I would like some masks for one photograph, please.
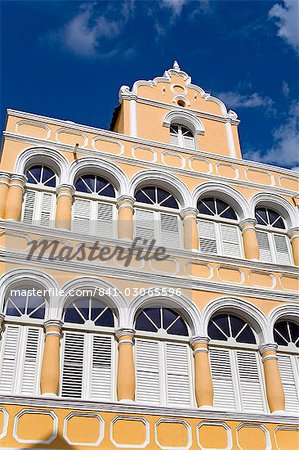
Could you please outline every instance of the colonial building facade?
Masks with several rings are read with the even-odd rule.
[[[238,133],[239,121],[235,112],[227,110],[223,102],[191,83],[191,78],[175,62],[173,68],[151,81],[137,81],[132,88],[122,86],[109,131],[9,109],[3,139],[0,182],[1,253],[0,448],[105,449],[261,449],[294,450],[298,442],[298,388],[299,334],[297,296],[299,256],[299,230],[296,210],[298,202],[298,175],[292,171],[242,159]],[[129,250],[137,236],[140,245],[155,241],[147,255],[156,257],[141,258],[138,249]],[[44,246],[45,255],[27,253],[33,242]],[[103,247],[114,252],[114,257],[95,257]],[[157,247],[166,249],[167,258],[158,258]],[[72,249],[73,257],[64,258]]]

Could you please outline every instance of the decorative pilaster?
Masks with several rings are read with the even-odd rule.
[[[45,331],[45,340],[43,358],[42,362],[41,377],[40,385],[41,387],[41,394],[45,396],[57,396],[59,392],[60,376],[60,340],[62,335],[61,330],[62,326],[62,322],[58,320],[49,320],[44,323]]]
[[[198,210],[195,208],[187,207],[189,208],[184,208],[181,212],[181,216],[183,220],[184,234],[184,245],[185,249],[194,250],[199,250],[199,237],[197,224],[197,220]]]
[[[134,233],[133,214],[134,210],[133,208],[135,199],[133,197],[125,195],[121,195],[117,200],[118,214],[118,238],[123,239],[132,240]]]
[[[241,221],[239,225],[242,231],[243,240],[245,256],[247,259],[254,260],[259,260],[259,248],[256,231],[255,227],[256,223],[256,219],[250,218],[246,218]]]
[[[285,397],[278,364],[278,359],[276,353],[277,348],[277,344],[272,343],[268,344],[264,344],[260,346],[259,350],[262,356],[262,364],[263,362],[265,380],[267,397],[270,412],[281,412],[285,410]]]
[[[11,175],[10,174],[5,172],[1,172],[0,175],[0,219],[4,218],[5,208],[6,208],[7,196],[9,188],[9,184]]]
[[[118,400],[127,401],[134,401],[135,397],[136,382],[135,377],[135,370],[133,352],[133,341],[135,330],[122,328],[117,330],[116,331],[116,337],[118,340],[118,360],[117,383],[117,392]]]
[[[299,266],[299,227],[289,228],[288,235],[289,235],[292,247],[292,249],[294,264],[297,266]]]
[[[26,177],[22,175],[16,175],[12,174],[11,179],[7,195],[5,211],[4,218],[11,220],[20,221],[21,217],[22,209],[23,196],[25,189]]]
[[[190,343],[193,349],[194,361],[195,385],[195,395],[198,407],[209,406],[213,406],[213,386],[210,366],[208,346],[210,339],[206,337],[195,336],[190,339]]]
[[[57,196],[56,211],[55,224],[56,228],[60,228],[70,230],[72,222],[72,209],[74,190],[73,185],[63,184],[57,187]]]

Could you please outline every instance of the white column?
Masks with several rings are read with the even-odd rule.
[[[136,100],[134,99],[130,99],[130,135],[133,137],[137,137],[137,107]]]
[[[236,152],[233,135],[232,131],[232,127],[230,122],[228,120],[225,125],[226,125],[226,128],[228,143],[230,151],[230,156],[234,158],[236,158]]]

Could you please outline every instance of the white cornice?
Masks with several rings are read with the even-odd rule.
[[[76,123],[59,119],[51,118],[44,116],[8,109],[7,112],[10,115],[22,118],[45,122],[55,125],[62,126],[69,128],[101,135],[118,139],[122,139],[134,143],[143,144],[166,149],[174,149],[175,147],[159,142],[141,138],[134,138],[130,136],[102,129]],[[298,172],[283,168],[253,161],[225,156],[214,153],[202,152],[197,150],[195,151],[184,149],[183,153],[196,155],[204,157],[209,157],[214,158],[220,161],[225,161],[234,163],[273,171],[278,173],[296,177],[299,177]],[[40,140],[38,141],[44,143],[49,141]],[[9,135],[14,133],[3,132]]]
[[[235,285],[207,280],[188,279],[184,277],[176,275],[168,275],[145,272],[130,268],[116,267],[110,267],[97,261],[95,263],[75,261],[58,261],[42,260],[40,261],[34,258],[28,262],[26,253],[0,250],[0,260],[7,263],[18,264],[22,266],[35,266],[47,268],[51,270],[60,270],[65,272],[90,274],[95,276],[98,275],[100,266],[102,276],[120,279],[132,280],[141,283],[147,283],[153,285],[160,285],[186,289],[213,292],[219,294],[223,294],[235,296],[248,297],[273,301],[278,301],[298,304],[298,297],[297,293],[291,293],[283,291],[278,291],[249,287]]]
[[[205,173],[199,173],[189,170],[176,168],[153,162],[140,161],[135,159],[116,155],[111,155],[107,153],[97,151],[97,150],[78,148],[77,154],[100,157],[108,160],[117,161],[131,165],[160,170],[162,169],[171,173],[177,173],[194,178],[204,178],[208,180],[219,181],[219,177],[225,183],[229,185],[234,185],[243,186],[268,192],[274,192],[294,197],[298,195],[297,191],[290,190],[274,186],[264,185],[243,180],[231,179]],[[7,132],[3,132],[3,136],[13,140],[46,148],[57,148],[67,152],[73,153],[73,146],[65,144],[58,143],[55,141],[46,141],[32,137],[20,136],[14,133]],[[183,153],[190,154],[208,159],[208,158],[228,161],[243,164],[244,160],[236,160],[231,158],[220,156],[218,159],[218,155],[197,151],[190,151],[184,150]],[[155,146],[164,149],[180,152],[182,150],[177,147],[150,141],[135,138],[135,141],[127,136],[127,140],[145,145]],[[298,173],[287,169],[281,169],[281,175],[285,170],[287,175],[291,175],[294,177],[299,177]],[[274,169],[269,166],[267,170]]]
[[[6,395],[0,395],[0,404],[38,407],[53,408],[76,410],[81,410],[132,414],[177,417],[181,417],[201,419],[222,420],[232,420],[242,422],[253,422],[283,424],[298,424],[298,416],[286,414],[247,413],[241,412],[230,412],[218,410],[214,408],[183,408],[151,406],[135,403],[107,402],[95,402],[86,400],[82,400],[59,398],[33,397]]]
[[[167,251],[171,258],[172,257],[184,258],[194,262],[204,262],[209,263],[213,262],[233,266],[240,268],[241,267],[275,273],[275,272],[293,275],[294,274],[299,274],[299,268],[297,267],[286,265],[281,265],[273,263],[257,261],[253,261],[243,258],[233,258],[226,256],[204,254],[198,251],[173,248],[168,248]],[[97,240],[100,240],[102,245],[106,245],[115,246],[120,245],[128,249],[131,245],[131,241],[102,237],[99,239],[99,236],[82,234],[68,230],[53,228],[46,228],[46,236],[52,238],[61,240],[62,242],[75,241],[83,242],[92,244]],[[15,221],[8,221],[0,218],[0,228],[17,232],[21,235],[28,233],[39,234],[45,237],[45,228],[38,226]]]

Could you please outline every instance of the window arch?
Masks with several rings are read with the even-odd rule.
[[[169,308],[157,307],[148,307],[137,313],[135,322],[136,334],[135,354],[136,374],[137,378],[136,383],[136,402],[149,403],[159,405],[194,406],[192,382],[192,356],[188,337],[189,333],[187,325],[179,313]]]
[[[100,300],[94,297],[77,297],[63,310],[63,318],[64,322],[63,331],[61,391],[62,397],[72,397],[96,400],[112,400],[115,398],[114,389],[112,382],[114,378],[115,364],[115,347],[114,332],[115,320],[113,312],[107,305]]]
[[[197,208],[199,212],[198,219],[198,227],[200,246],[200,250],[204,253],[220,254],[225,256],[236,257],[242,257],[243,253],[242,248],[242,243],[241,234],[238,223],[238,218],[233,208],[227,202],[215,197],[205,197],[197,201]]]
[[[0,362],[0,392],[7,394],[14,394],[35,395],[39,395],[39,382],[42,356],[43,340],[43,322],[45,315],[47,301],[44,295],[40,295],[42,290],[31,287],[19,287],[10,291],[6,297],[4,311],[5,316],[3,337],[1,341]]]
[[[34,224],[48,227],[54,219],[55,209],[55,190],[57,182],[57,175],[49,166],[38,164],[40,165],[34,165],[28,168],[25,174],[27,179],[25,196],[24,198],[23,213],[22,217],[24,223]]]
[[[298,412],[299,404],[299,389],[297,381],[299,377],[299,325],[293,321],[287,320],[279,320],[274,325],[273,333],[275,341],[278,345],[278,349],[277,354],[281,378],[284,390],[285,398],[286,411],[296,413]]]
[[[186,126],[178,123],[172,123],[170,126],[170,144],[175,145],[190,149],[194,149],[195,147],[195,141],[193,132]]]
[[[260,260],[268,262],[272,262],[282,264],[291,264],[291,255],[289,237],[288,239],[284,218],[274,210],[267,207],[258,206],[255,210],[255,215],[257,222],[256,229],[257,227],[257,237],[259,245]]]
[[[135,193],[136,204],[135,205],[135,236],[150,241],[154,239],[161,245],[173,247],[181,247],[181,222],[179,214],[179,204],[175,197],[167,190],[158,186],[153,186],[149,185],[138,189]]]
[[[250,325],[238,316],[231,314],[221,313],[212,317],[208,326],[208,334],[211,339],[210,346],[210,357],[212,376],[214,388],[214,406],[233,410],[250,411],[265,411],[266,407],[266,403],[262,375],[261,363],[256,342],[256,336]]]
[[[81,174],[75,181],[75,199],[73,209],[73,230],[80,233],[111,237],[115,236],[115,232],[116,204],[115,196],[116,192],[112,183],[107,179],[95,174]]]

